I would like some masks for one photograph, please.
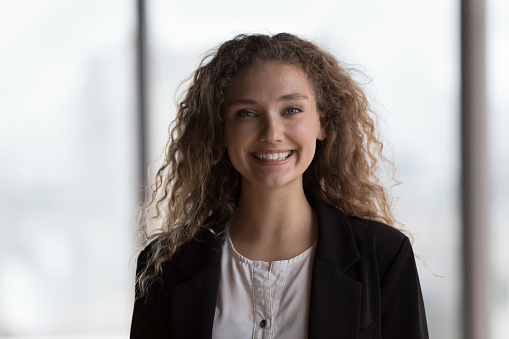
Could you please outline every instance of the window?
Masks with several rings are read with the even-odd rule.
[[[2,49],[0,56],[0,112],[0,156],[2,163],[0,172],[0,336],[63,335],[79,333],[93,336],[126,337],[132,309],[132,287],[133,273],[127,261],[133,251],[134,211],[137,197],[136,184],[135,120],[134,9],[131,3],[123,1],[33,1],[23,0],[0,3],[0,38]]]
[[[490,226],[491,270],[491,320],[491,335],[493,339],[501,339],[507,337],[509,330],[509,281],[509,268],[507,260],[509,253],[507,242],[509,238],[509,229],[506,215],[509,204],[509,181],[506,176],[509,171],[509,135],[506,130],[509,125],[509,102],[507,94],[509,90],[509,67],[507,61],[509,57],[509,43],[506,38],[509,34],[509,23],[507,19],[509,12],[509,3],[499,0],[487,1],[487,59],[488,138],[489,150],[490,205],[489,214],[492,218],[488,221]]]

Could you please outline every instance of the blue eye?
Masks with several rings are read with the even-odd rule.
[[[256,113],[253,111],[245,109],[238,111],[236,114],[237,117],[252,117],[256,116]]]
[[[292,107],[288,107],[285,111],[284,114],[290,115],[294,115],[302,112],[303,111],[302,108],[301,108],[297,106],[290,106]]]

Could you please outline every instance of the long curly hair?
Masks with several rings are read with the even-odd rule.
[[[377,172],[382,162],[392,165],[382,154],[383,146],[377,132],[375,115],[370,109],[366,95],[349,74],[349,70],[339,64],[335,57],[311,42],[287,33],[272,35],[240,35],[222,44],[206,56],[192,76],[188,90],[179,104],[177,115],[171,126],[163,164],[157,172],[150,196],[141,210],[140,229],[144,231],[144,242],[153,242],[145,267],[137,274],[137,287],[142,296],[147,291],[149,282],[161,275],[163,263],[171,258],[181,246],[192,239],[199,231],[207,230],[216,235],[222,231],[216,225],[225,225],[234,217],[240,194],[240,176],[231,163],[224,145],[224,121],[222,104],[231,81],[240,70],[256,64],[275,61],[293,65],[305,73],[315,93],[318,111],[325,120],[326,139],[318,141],[313,161],[303,175],[304,189],[350,216],[379,221],[396,228],[388,191],[380,182]],[[155,230],[147,231],[155,223]]]

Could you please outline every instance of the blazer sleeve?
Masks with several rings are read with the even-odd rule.
[[[389,266],[381,281],[382,322],[381,326],[382,334],[382,338],[417,339],[429,339],[423,299],[418,274],[413,251],[409,240],[405,237],[396,255]]]
[[[137,283],[135,287],[135,300],[131,325],[130,335],[130,339],[138,339],[157,338],[159,330],[160,304],[160,298],[157,297],[160,291],[160,281],[152,281],[149,286],[149,290],[142,297]],[[149,247],[147,247],[139,255],[137,260],[136,277],[145,268],[148,262]]]

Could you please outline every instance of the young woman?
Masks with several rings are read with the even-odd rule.
[[[163,165],[158,171],[151,201],[145,207],[147,225],[156,221],[158,230],[146,238],[149,244],[138,257],[136,295],[130,338],[386,338],[411,339],[428,338],[424,307],[413,252],[409,239],[395,227],[386,191],[378,182],[377,172],[379,161],[386,161],[364,93],[335,58],[312,43],[289,34],[272,35],[241,35],[224,43],[205,60],[196,71],[174,122]]]

